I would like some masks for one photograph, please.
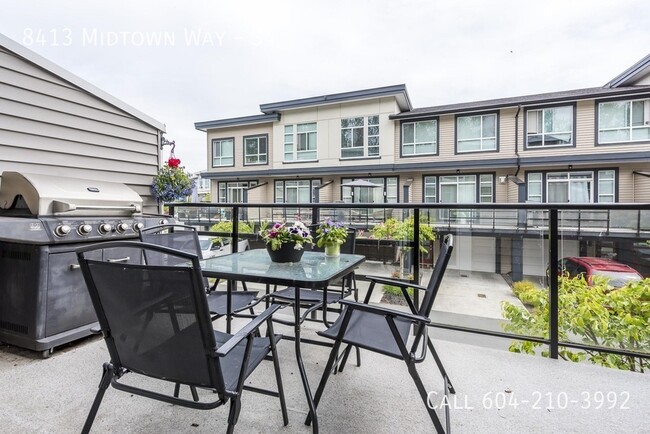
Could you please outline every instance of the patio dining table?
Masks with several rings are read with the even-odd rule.
[[[326,289],[330,283],[348,275],[365,260],[365,256],[350,254],[342,254],[337,257],[326,257],[324,253],[308,251],[304,252],[301,261],[294,263],[280,263],[272,262],[266,250],[262,249],[254,249],[228,255],[208,259],[201,261],[202,272],[205,276],[227,280],[231,282],[236,281],[261,283],[267,285],[267,292],[270,285],[283,285],[295,287],[294,312],[295,353],[298,366],[312,419],[312,428],[314,433],[318,433],[318,421],[312,394],[309,385],[301,354],[300,339],[301,320],[300,309],[300,289]],[[232,290],[233,285],[229,284],[227,290]]]

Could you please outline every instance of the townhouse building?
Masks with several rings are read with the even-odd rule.
[[[650,54],[601,87],[590,88],[419,108],[412,107],[405,84],[270,103],[260,105],[261,114],[244,117],[197,122],[194,127],[206,132],[208,169],[202,176],[210,179],[213,202],[283,203],[306,204],[315,201],[357,203],[520,203],[524,202],[571,203],[650,203]],[[468,252],[474,270],[503,271],[495,257],[522,248],[525,259],[546,246],[544,239],[525,239],[519,244],[500,245],[498,237],[486,233],[484,237],[476,236],[460,241],[459,249]],[[616,246],[604,239],[597,243],[576,236],[574,242],[567,242],[565,255],[615,253]],[[524,274],[543,274],[543,261],[523,261]],[[467,215],[460,212],[435,215],[437,219],[452,219],[460,224]],[[373,186],[353,187],[345,184],[363,179]]]

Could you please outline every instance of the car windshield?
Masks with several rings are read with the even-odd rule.
[[[608,284],[614,287],[618,288],[623,286],[627,283],[631,281],[638,281],[643,279],[637,274],[630,272],[623,272],[600,270],[594,270],[592,275],[596,276],[603,277],[608,280]]]
[[[202,239],[204,240],[199,240],[201,250],[209,250],[211,246],[212,242],[211,240],[207,239]]]

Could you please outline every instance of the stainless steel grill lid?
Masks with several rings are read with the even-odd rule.
[[[142,198],[133,190],[124,184],[111,182],[47,175],[3,171],[0,186],[0,209],[27,207],[32,215],[99,216],[130,216],[142,212]]]

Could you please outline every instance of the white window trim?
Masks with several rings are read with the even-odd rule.
[[[470,173],[458,175],[453,174],[433,175],[425,175],[423,181],[423,199],[425,203],[452,203],[450,202],[442,202],[441,185],[456,185],[457,190],[459,185],[464,184],[474,184],[474,202],[452,202],[455,203],[495,203],[494,173]],[[426,196],[426,190],[427,180],[433,180],[429,183],[434,185],[434,196]],[[489,200],[484,200],[488,196],[481,194],[481,184],[489,185],[490,189],[490,195]],[[462,177],[474,177],[473,181],[458,181]],[[455,181],[440,181],[444,177],[451,178],[455,178]],[[433,198],[436,202],[425,201],[428,197]]]
[[[235,142],[234,138],[223,138],[219,139],[212,139],[212,147],[211,151],[212,155],[212,167],[231,167],[235,165]],[[232,152],[232,157],[226,157],[228,158],[232,158],[232,163],[228,164],[215,164],[216,160],[222,161],[224,157],[222,156],[215,157],[215,147],[218,143],[221,148],[224,142],[229,142],[227,141],[231,142]],[[219,152],[222,153],[222,147]]]
[[[311,179],[275,180],[274,185],[275,194],[274,203],[288,203],[292,204],[295,202],[286,202],[287,194],[287,182],[308,182],[309,194],[309,202],[296,202],[299,204],[314,203],[314,189],[322,184],[320,179],[310,178]],[[281,186],[282,196],[280,201],[278,195],[278,190]],[[295,189],[304,188],[306,186],[296,186]],[[293,186],[288,188],[294,188]]]
[[[377,154],[370,155],[369,137],[377,137],[379,141],[380,134],[369,134],[369,128],[375,126],[379,129],[380,125],[379,119],[379,115],[370,115],[366,116],[355,116],[342,118],[341,121],[345,119],[363,118],[363,126],[343,127],[342,125],[340,129],[341,132],[346,129],[354,130],[355,129],[361,129],[363,133],[363,146],[356,146],[344,147],[341,138],[340,149],[340,158],[343,160],[348,160],[372,158],[376,158],[380,157],[380,145],[379,143],[371,148],[377,148]],[[363,149],[363,155],[357,156],[343,156],[343,149]],[[377,116],[377,124],[369,124],[369,118]]]
[[[264,165],[268,165],[268,148],[269,150],[268,141],[268,135],[264,134],[259,135],[245,136],[243,139],[243,152],[244,166]],[[246,141],[254,138],[257,142],[257,154],[247,154],[247,150]],[[266,139],[266,152],[260,154],[260,139]],[[257,162],[247,162],[247,158],[251,156],[257,156]],[[264,161],[260,163],[260,157],[264,156]]]
[[[303,122],[305,123],[288,124],[283,126],[283,162],[288,163],[313,162],[318,160],[318,127],[317,122]],[[304,134],[308,134],[310,133],[315,133],[316,141],[316,149],[313,150],[303,151],[298,150],[299,135]],[[314,124],[314,130],[298,132],[298,126],[305,125],[309,125]],[[298,158],[300,154],[313,153],[311,152],[316,152],[316,158],[300,159]],[[286,159],[287,154],[286,149],[286,145],[291,145],[292,149],[291,151],[292,159]],[[286,127],[292,127],[291,133],[286,133]],[[287,136],[291,136],[292,140],[291,142],[286,142]]]

